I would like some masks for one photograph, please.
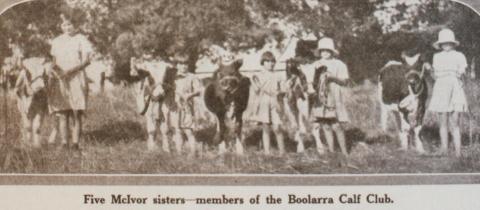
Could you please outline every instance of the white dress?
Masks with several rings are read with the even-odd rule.
[[[185,74],[178,74],[175,83],[176,92],[175,93],[175,101],[178,108],[175,112],[177,122],[173,125],[183,129],[196,129],[195,116],[197,111],[195,102],[193,98],[186,102],[184,97],[190,94],[201,91],[202,86],[201,82],[194,74],[190,73]]]
[[[88,85],[85,72],[81,71],[70,78],[63,79],[57,78],[51,82],[53,82],[49,88],[49,108],[50,112],[70,110],[86,110],[88,93]],[[59,67],[61,71],[65,71],[81,64],[85,60],[87,56],[93,52],[93,47],[87,37],[81,34],[77,34],[72,36],[64,34],[57,37],[51,41],[51,54],[55,59],[55,64]]]
[[[273,72],[263,70],[263,71],[256,74],[252,77],[253,82],[261,89],[258,92],[251,95],[252,105],[252,111],[250,119],[255,122],[279,125],[283,125],[282,114],[283,110],[278,95],[282,90],[283,83],[282,79]]]
[[[429,111],[438,112],[466,112],[468,109],[468,105],[460,76],[465,73],[465,70],[468,65],[465,56],[460,52],[452,50],[447,52],[443,51],[435,54],[433,58],[434,77],[436,78],[430,103],[428,109]]]

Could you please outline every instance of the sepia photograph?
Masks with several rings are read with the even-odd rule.
[[[287,175],[294,178],[298,175],[381,175],[478,174],[480,170],[480,66],[480,15],[472,7],[462,2],[445,0],[141,0],[36,0],[17,2],[6,7],[0,17],[0,173],[28,175],[227,175]],[[480,182],[472,177],[469,182]]]

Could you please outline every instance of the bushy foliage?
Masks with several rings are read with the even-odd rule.
[[[355,79],[362,79],[374,75],[380,64],[395,57],[402,48],[412,47],[406,44],[405,37],[417,37],[419,43],[427,49],[436,37],[435,33],[442,27],[451,27],[456,31],[468,54],[475,55],[479,26],[479,19],[473,11],[456,3],[444,0],[286,0],[279,1],[271,0],[93,0],[39,0],[18,5],[8,11],[0,17],[0,26],[3,32],[0,36],[1,57],[8,55],[7,43],[9,39],[27,48],[29,47],[28,41],[35,37],[47,40],[59,34],[60,13],[68,13],[77,18],[83,33],[87,34],[96,47],[98,52],[104,55],[111,54],[116,61],[119,75],[127,72],[129,57],[141,55],[144,51],[153,51],[156,55],[167,58],[174,52],[181,51],[190,53],[192,70],[197,59],[208,52],[212,45],[228,46],[229,50],[237,51],[252,48],[260,48],[268,41],[274,39],[279,43],[286,38],[311,33],[319,37],[326,35],[335,38],[343,57],[352,68]]]

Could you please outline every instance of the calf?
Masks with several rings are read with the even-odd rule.
[[[163,61],[157,60],[146,62],[138,62],[132,58],[131,63],[130,75],[136,80],[134,87],[134,93],[136,97],[137,106],[139,114],[145,115],[148,136],[147,141],[147,147],[149,151],[155,150],[157,146],[155,142],[156,131],[159,123],[162,137],[162,150],[167,153],[170,152],[168,137],[168,132],[171,126],[169,124],[169,111],[174,105],[174,83],[176,71],[170,64]]]
[[[418,153],[425,153],[419,134],[422,128],[424,115],[426,110],[426,103],[428,95],[428,87],[424,76],[427,65],[422,62],[418,55],[415,55],[415,62],[391,63],[382,68],[379,77],[379,92],[382,115],[382,123],[386,123],[387,110],[392,110],[396,116],[397,126],[399,126],[399,136],[402,151],[408,149],[410,134],[413,133],[415,147]],[[413,59],[406,59],[410,61]]]
[[[113,89],[113,84],[111,80],[113,76],[113,69],[114,65],[112,60],[95,60],[90,65],[85,68],[86,75],[89,85],[88,85],[90,93],[97,94],[104,92],[105,90],[109,90]]]
[[[24,142],[28,143],[32,142],[34,147],[40,147],[41,145],[40,136],[41,126],[45,116],[48,112],[47,101],[46,85],[48,68],[52,68],[51,63],[46,63],[43,58],[30,58],[24,60],[21,70],[15,84],[15,89],[17,104],[21,116],[23,128],[22,132],[23,136]],[[53,144],[57,131],[55,127],[52,131],[48,142]]]
[[[293,59],[289,59],[286,63],[286,79],[287,77],[286,86],[286,108],[288,117],[290,118],[292,123],[295,130],[294,139],[297,143],[297,152],[303,152],[305,149],[303,141],[302,134],[306,134],[306,124],[308,120],[308,112],[309,96],[307,92],[308,86],[307,80],[305,75],[299,68],[298,60]]]
[[[211,83],[205,88],[204,97],[205,104],[208,110],[214,114],[216,118],[216,134],[214,138],[214,143],[219,145],[219,153],[221,154],[225,152],[228,141],[224,138],[227,130],[225,120],[227,117],[227,112],[233,107],[233,112],[232,116],[235,121],[235,130],[236,140],[235,145],[237,154],[243,154],[243,147],[242,126],[243,122],[242,118],[243,114],[247,107],[249,96],[250,84],[250,80],[246,77],[240,74],[239,70],[242,65],[242,60],[238,60],[228,63],[220,63],[218,69],[214,72]]]

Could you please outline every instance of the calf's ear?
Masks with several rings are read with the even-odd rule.
[[[243,59],[239,59],[237,60],[233,63],[234,67],[234,69],[238,71],[243,64]]]

